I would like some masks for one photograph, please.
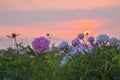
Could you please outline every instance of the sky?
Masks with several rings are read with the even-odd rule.
[[[9,39],[7,39],[6,35],[9,35],[14,32],[15,33],[20,34],[19,39],[20,41],[22,38],[22,42],[24,39],[28,45],[34,38],[41,36],[45,36],[48,33],[52,36],[53,40],[53,42],[59,42],[63,40],[69,41],[75,38],[78,34],[83,32],[86,31],[90,31],[92,36],[96,36],[99,34],[107,34],[111,36],[119,37],[120,35],[120,0],[0,0],[0,46],[4,47],[6,44],[10,45],[9,42],[10,42]],[[27,40],[27,41],[25,40],[26,38]]]

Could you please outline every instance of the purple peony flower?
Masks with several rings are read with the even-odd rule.
[[[80,46],[77,48],[77,52],[80,53],[84,54],[85,49],[86,51],[87,45],[82,43],[78,45]]]
[[[73,47],[75,46],[73,46],[71,49],[71,50],[70,54],[73,55],[77,54],[78,52],[78,46]]]
[[[32,43],[33,50],[38,53],[44,52],[45,51],[49,49],[49,45],[50,43],[48,39],[44,37],[38,37],[40,38],[35,38],[33,42]]]
[[[93,43],[94,42],[94,38],[95,37],[92,36],[88,37],[88,41],[89,43]]]
[[[80,43],[79,39],[78,38],[74,38],[76,39],[72,40],[72,45],[75,46],[79,45]]]
[[[67,60],[62,60],[60,64],[60,68],[64,68],[66,66],[67,62]]]
[[[82,33],[81,32],[78,36],[79,39],[83,39],[84,38],[84,34]]]
[[[87,45],[83,43],[82,42],[79,46],[82,48],[80,49],[86,49],[87,47]]]
[[[64,68],[67,64],[68,61],[70,57],[68,53],[67,55],[64,56],[61,61],[60,66],[62,68]]]
[[[85,54],[85,52],[89,53],[89,50],[91,52],[93,48],[92,46],[88,46],[85,44],[81,44],[78,48],[78,52],[84,54]]]
[[[68,49],[69,46],[67,42],[64,41],[62,42],[58,45],[58,50],[64,50]]]
[[[95,47],[100,47],[102,45],[97,41],[95,41],[94,44]]]
[[[120,47],[120,42],[119,40],[116,44],[117,47]]]

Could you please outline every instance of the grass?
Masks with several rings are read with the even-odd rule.
[[[16,50],[12,49],[5,50],[0,58],[0,80],[120,80],[120,49],[110,46],[101,46],[103,47],[93,49],[91,53],[89,54],[80,54],[80,53],[77,55],[71,56],[71,58],[69,58],[66,66],[62,68],[60,67],[60,63],[62,59],[66,54],[64,54],[60,56],[56,56],[54,55],[59,52],[58,51],[57,49],[54,49],[52,52],[48,51],[44,53],[39,54],[35,54],[35,52],[29,47],[23,48],[21,51],[27,51],[23,54],[19,54],[16,56],[17,52]],[[36,57],[32,58],[30,57],[30,55],[34,55]],[[27,49],[28,51],[25,50]],[[19,52],[20,53],[20,50]]]

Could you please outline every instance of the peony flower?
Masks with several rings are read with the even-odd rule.
[[[78,53],[78,46],[72,46],[70,53],[72,55],[74,55]]]
[[[101,45],[97,40],[95,43],[94,41],[94,46],[97,47],[101,46]]]
[[[71,58],[69,54],[68,54],[64,56],[61,61],[60,66],[62,68],[66,66],[69,58]]]
[[[97,37],[97,41],[102,44],[102,43],[106,43],[105,44],[109,41],[109,36],[106,35],[106,34],[102,34]]]
[[[27,53],[31,51],[27,48],[26,49],[20,50],[19,53],[20,54],[22,55]]]
[[[81,32],[78,36],[79,39],[83,39],[84,38],[84,34],[82,33]]]
[[[69,48],[68,42],[62,41],[64,42],[61,42],[58,46],[58,50],[65,50]]]
[[[79,39],[78,38],[74,38],[76,39],[72,40],[72,45],[75,46],[79,45],[80,43]]]
[[[78,53],[85,54],[85,50],[87,49],[81,49],[79,46],[78,51]]]
[[[4,54],[0,54],[0,57],[4,56],[2,55]]]
[[[81,44],[78,45],[80,46],[73,47],[70,53],[72,55],[74,55],[78,53],[85,54],[86,51],[87,53],[91,51],[93,48],[93,46],[88,46],[85,44],[81,43]]]
[[[117,47],[120,47],[120,42],[119,40],[116,44]]]
[[[92,36],[88,37],[88,41],[89,43],[93,43],[94,42],[94,38],[95,37]]]
[[[38,53],[41,53],[49,49],[49,45],[50,43],[48,39],[44,37],[38,37],[40,38],[35,38],[33,42],[32,43],[33,50]]]
[[[28,56],[31,58],[35,58],[36,57],[32,55]]]
[[[110,38],[110,42],[109,40],[110,45],[115,46],[118,41],[118,39],[114,37]]]
[[[85,52],[89,53],[93,48],[93,46],[87,46],[84,44],[82,44],[82,45],[78,47],[78,52],[84,54],[85,54]]]
[[[83,49],[87,48],[88,47],[87,44],[81,43],[79,46]]]
[[[67,60],[62,60],[60,64],[60,67],[63,68],[66,66],[67,62]]]

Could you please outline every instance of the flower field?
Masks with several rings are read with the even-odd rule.
[[[15,46],[14,50],[13,48],[9,48],[5,50],[0,50],[0,80],[120,80],[120,41],[118,38],[112,37],[107,36],[109,35],[104,34],[98,35],[96,39],[92,36],[89,36],[89,33],[84,33],[86,34],[81,33],[74,39],[72,41],[70,45],[69,43],[65,41],[61,42],[58,46],[53,46],[55,45],[50,42],[49,34],[45,37],[40,37],[36,38],[31,42],[32,46],[33,47],[27,46],[28,47],[22,46],[22,44],[21,43],[17,43],[17,34],[14,33],[10,36],[6,36],[14,40],[16,48]]]

